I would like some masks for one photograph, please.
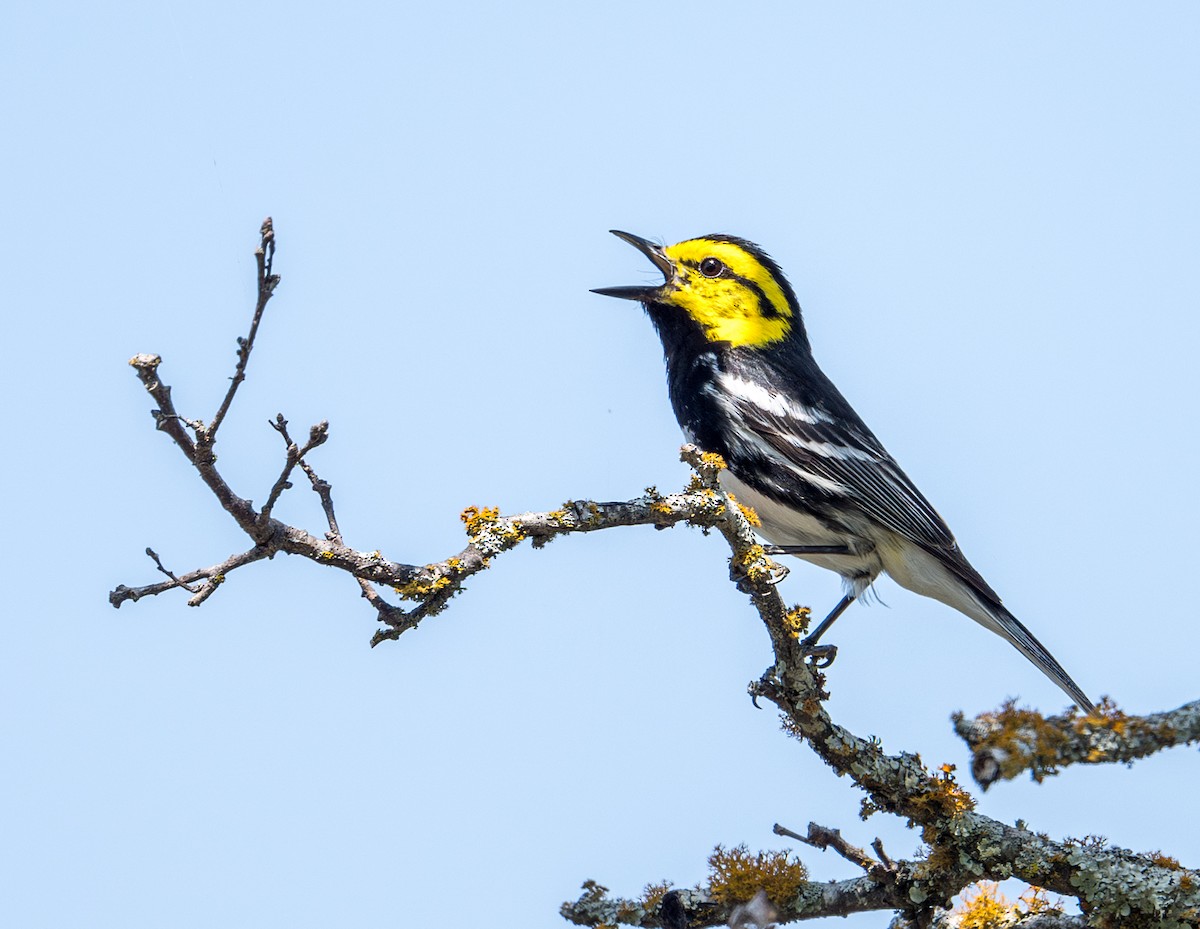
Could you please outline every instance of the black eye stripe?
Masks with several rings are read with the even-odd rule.
[[[778,315],[778,311],[774,305],[767,297],[762,288],[756,283],[747,279],[737,276],[733,276],[735,280],[741,283],[757,295],[759,303],[760,309],[764,318],[772,318]]]
[[[751,280],[736,274],[726,265],[722,264],[722,269],[719,277],[738,282],[754,293],[758,300],[761,313],[764,318],[773,318],[779,315],[778,311],[773,303],[768,298],[761,286]],[[703,273],[699,266],[703,263],[692,260],[683,260],[683,265]]]

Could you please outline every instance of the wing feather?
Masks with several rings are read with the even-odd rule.
[[[733,421],[767,445],[792,467],[785,469],[791,480],[808,486],[796,486],[797,497],[812,497],[813,485],[804,475],[815,475],[845,490],[839,502],[850,505],[872,520],[932,553],[981,594],[999,604],[999,598],[977,571],[965,560],[947,524],[871,432],[847,406],[835,415],[821,408],[804,406],[794,399],[776,395],[764,398],[757,389],[741,389],[750,382],[728,376],[721,396]],[[826,497],[838,498],[825,490]]]

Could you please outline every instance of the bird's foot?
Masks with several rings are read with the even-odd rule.
[[[804,657],[811,660],[814,667],[822,669],[830,666],[836,657],[838,649],[836,645],[821,645],[806,638],[799,643],[799,649]]]
[[[731,562],[730,571],[730,578],[735,584],[738,590],[744,594],[753,595],[755,583],[765,583],[773,586],[779,584],[791,572],[786,566],[774,564],[768,577],[758,577],[753,582],[745,569],[735,559]]]

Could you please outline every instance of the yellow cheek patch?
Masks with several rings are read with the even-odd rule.
[[[791,329],[792,310],[782,288],[771,270],[750,252],[736,244],[701,238],[685,241],[664,250],[676,267],[675,290],[664,299],[682,308],[701,326],[710,340],[728,342],[735,346],[758,347],[785,339]],[[733,275],[707,278],[698,269],[701,262],[709,257],[719,259]]]

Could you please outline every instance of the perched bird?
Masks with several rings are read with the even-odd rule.
[[[594,293],[642,302],[663,343],[671,404],[688,440],[726,459],[723,486],[757,511],[772,554],[792,554],[842,575],[846,595],[804,643],[811,653],[831,657],[832,648],[815,644],[836,618],[884,572],[903,587],[945,603],[1008,640],[1086,712],[1094,705],[1052,656],[1004,606],[1000,598],[965,558],[947,525],[814,361],[795,294],[778,265],[755,244],[729,235],[710,235],[663,247],[627,232],[612,232],[645,254],[665,276],[661,285],[601,288]]]

